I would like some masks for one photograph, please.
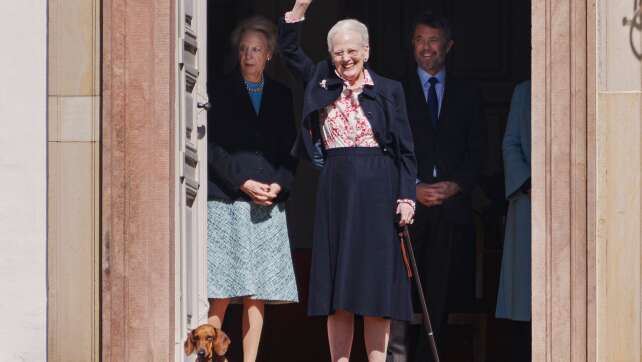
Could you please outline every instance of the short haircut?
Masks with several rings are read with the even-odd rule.
[[[367,26],[361,22],[355,19],[345,19],[337,22],[329,31],[327,37],[328,51],[332,53],[332,38],[339,33],[346,32],[350,31],[359,34],[362,40],[362,45],[365,47],[369,46],[369,35]]]
[[[442,15],[434,13],[431,11],[427,11],[417,16],[413,24],[412,31],[413,35],[418,25],[424,25],[429,27],[442,30],[445,36],[447,41],[452,40],[452,31],[450,23],[446,17]]]
[[[257,15],[246,19],[240,22],[233,31],[230,38],[232,47],[238,49],[242,37],[246,32],[251,31],[259,32],[265,35],[268,45],[268,50],[271,52],[275,52],[276,48],[276,27],[273,22],[262,16]]]

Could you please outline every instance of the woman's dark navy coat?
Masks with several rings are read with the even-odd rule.
[[[282,201],[288,196],[288,192],[293,182],[296,160],[290,153],[296,134],[293,112],[291,91],[284,85],[264,75],[264,86],[260,109],[258,116],[253,107],[240,72],[237,70],[222,79],[215,81],[210,92],[210,96],[213,106],[208,115],[208,199],[232,201],[240,199],[249,200],[248,196],[240,190],[241,185],[248,179],[266,183],[277,182],[283,189],[276,201]]]
[[[321,143],[318,112],[338,99],[343,88],[343,82],[336,74],[333,66],[328,60],[314,64],[297,45],[302,23],[287,24],[281,19],[279,38],[280,49],[288,66],[305,82],[303,118],[293,153],[322,168],[317,193],[308,303],[308,314],[312,316],[330,315],[337,310],[345,310],[358,315],[405,320],[410,320],[412,315],[411,289],[404,265],[394,220],[397,199],[415,199],[416,164],[403,91],[400,83],[381,77],[369,70],[374,86],[366,85],[359,95],[359,102],[372,128],[380,147],[347,147],[325,150]]]

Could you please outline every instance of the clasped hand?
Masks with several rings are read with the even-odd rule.
[[[444,201],[458,193],[460,191],[460,187],[455,182],[449,181],[436,182],[438,183],[428,184],[423,182],[416,185],[416,193],[417,201],[427,207],[441,205]]]
[[[278,195],[282,189],[280,185],[276,183],[268,184],[252,180],[246,180],[240,188],[240,190],[247,194],[252,200],[256,204],[263,206],[271,206]]]

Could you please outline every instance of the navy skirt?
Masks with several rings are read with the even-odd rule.
[[[395,224],[395,216],[399,173],[393,159],[379,148],[338,148],[328,150],[325,164],[320,177],[317,197],[312,256],[308,313],[312,316],[329,315],[340,309],[364,316],[380,317],[409,321],[412,313],[411,286],[403,261],[400,242]]]

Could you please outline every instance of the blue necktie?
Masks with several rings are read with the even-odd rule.
[[[430,84],[427,97],[427,102],[431,118],[433,128],[437,128],[438,119],[438,115],[439,109],[437,96],[436,89],[436,84],[440,81],[435,77],[430,77],[428,81]]]

